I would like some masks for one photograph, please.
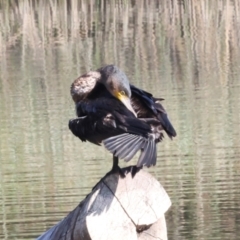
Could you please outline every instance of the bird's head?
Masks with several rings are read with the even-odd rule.
[[[131,91],[129,82],[127,77],[124,72],[121,71],[117,66],[113,65],[108,65],[104,67],[103,67],[98,70],[101,74],[101,78],[98,81],[103,84],[106,88],[111,94],[113,96],[119,100],[136,116],[137,116],[136,112],[134,110],[131,104],[130,97],[131,99]]]

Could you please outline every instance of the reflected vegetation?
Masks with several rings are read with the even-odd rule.
[[[76,1],[72,0],[66,1],[26,1],[0,0],[0,174],[0,239],[32,239],[60,220],[82,200],[99,179],[110,169],[112,161],[111,156],[104,148],[81,142],[68,131],[68,120],[75,116],[73,103],[69,93],[70,85],[75,78],[91,69],[96,69],[104,64],[113,63],[125,71],[131,82],[138,86],[166,99],[164,104],[179,135],[173,142],[166,138],[158,147],[158,161],[156,167],[149,169],[161,182],[171,197],[173,205],[167,215],[169,239],[239,239],[240,231],[240,150],[239,146],[240,132],[240,47],[240,1],[202,1],[117,1]]]

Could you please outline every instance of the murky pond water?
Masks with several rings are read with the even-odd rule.
[[[33,239],[60,220],[82,200],[92,187],[111,167],[111,155],[103,148],[80,142],[68,129],[68,119],[75,117],[74,106],[69,93],[70,84],[78,76],[91,69],[95,69],[107,63],[114,63],[124,70],[133,84],[165,99],[164,104],[179,135],[172,141],[166,138],[158,147],[158,161],[156,167],[148,170],[158,178],[172,199],[172,206],[167,214],[168,234],[170,239],[232,239],[240,239],[240,63],[240,1],[148,1],[70,1],[62,2],[54,1],[0,1],[0,206],[0,239]]]

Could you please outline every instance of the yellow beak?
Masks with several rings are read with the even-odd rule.
[[[115,92],[115,94],[114,94],[116,98],[120,100],[128,109],[129,110],[135,115],[136,118],[137,116],[137,115],[132,106],[131,103],[130,99],[125,95],[124,95],[120,92]]]

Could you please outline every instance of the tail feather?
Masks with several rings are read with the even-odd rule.
[[[127,134],[116,135],[118,136],[111,137],[103,141],[104,144],[107,149],[113,154],[118,157],[127,160],[125,161],[129,161],[129,154],[133,155],[134,156],[139,149],[139,144],[136,144],[136,138],[137,136],[138,140],[137,138],[138,141],[142,141],[142,137],[139,136],[126,133]],[[131,153],[132,150],[132,154]]]
[[[128,139],[124,140],[118,145],[118,149],[116,151],[116,155],[120,156],[118,157],[121,158],[125,158],[125,156],[129,153],[130,147],[128,146],[132,145],[134,146],[135,139],[134,138],[134,134],[133,136],[132,134],[131,139],[129,135]],[[127,140],[127,145],[126,143]]]
[[[147,139],[144,144],[143,149],[141,153],[137,163],[137,167],[145,166],[149,167],[153,165],[153,166],[156,165],[156,156],[157,158],[156,150],[156,146],[155,142],[149,139]]]
[[[150,138],[146,139],[145,137],[137,135],[129,134],[130,133],[125,133],[123,134],[108,138],[104,140],[103,141],[104,146],[113,154],[118,157],[125,160],[126,161],[130,161],[139,150],[141,150],[141,152],[137,165],[138,167],[145,166],[149,167],[156,164],[156,143],[154,139],[155,138]]]
[[[142,145],[142,144],[144,140],[145,139],[139,138],[141,139],[137,139],[135,142],[135,148],[132,148],[132,146],[129,146],[130,151],[129,152],[124,159],[126,162],[130,161],[134,156],[137,152],[139,148],[140,150]]]
[[[117,150],[123,146],[126,141],[129,141],[129,137],[133,136],[129,134],[122,134],[120,135],[114,136],[106,139],[106,140],[103,141],[105,147],[112,153],[116,152]]]
[[[151,141],[150,142],[149,150],[147,151],[150,151],[149,155],[151,155],[147,158],[145,158],[147,161],[146,165],[150,166],[153,165],[153,166],[156,165],[156,161],[157,155],[156,153],[157,149],[156,151],[156,146],[155,142]],[[146,153],[147,155],[148,157],[148,153]]]
[[[137,163],[137,167],[139,167],[144,165],[144,160],[145,162],[144,158],[146,158],[146,155],[147,149],[149,145],[149,141],[145,141],[143,144],[140,156]]]
[[[134,138],[132,138],[129,142],[128,140],[128,144],[124,144],[124,142],[122,148],[117,151],[116,154],[118,154],[120,158],[124,158],[126,162],[126,156],[128,156],[132,149],[132,148],[136,149],[138,149],[138,147],[136,148],[135,141],[136,143],[136,139]]]

